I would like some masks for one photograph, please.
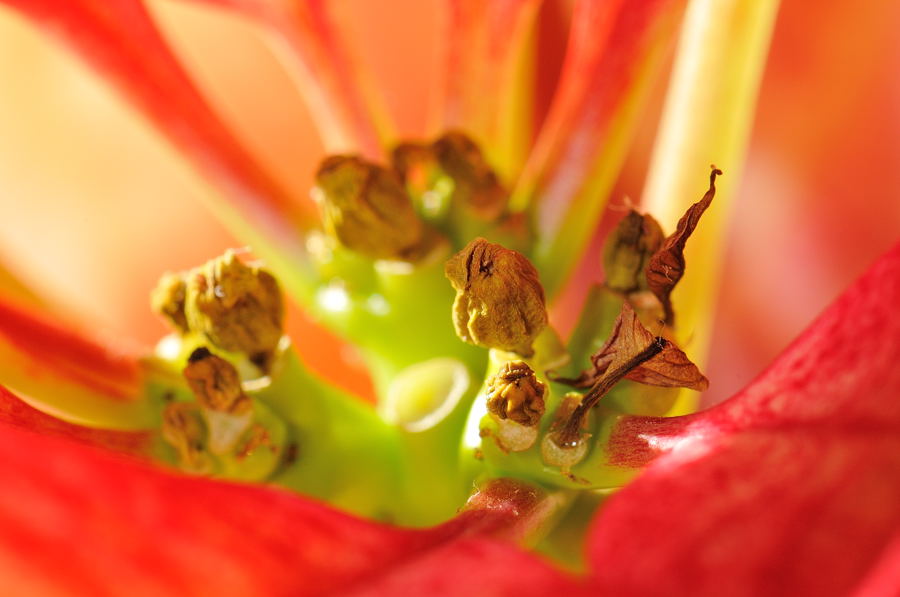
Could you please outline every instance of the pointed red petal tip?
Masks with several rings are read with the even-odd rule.
[[[50,376],[113,399],[133,399],[138,393],[142,378],[136,358],[112,353],[96,344],[24,310],[0,300],[0,353],[4,358],[0,368],[7,382],[13,373],[6,368],[15,368],[17,375],[25,374],[37,380]],[[54,383],[49,381],[48,388]]]
[[[668,595],[883,595],[896,590],[900,525],[900,389],[900,321],[895,308],[900,302],[900,248],[899,244],[883,257],[804,333],[755,383],[728,401],[708,411],[674,420],[630,418],[617,430],[622,444],[630,447],[618,456],[640,453],[645,462],[659,455],[639,478],[610,500],[595,522],[589,538],[589,553],[598,587],[612,594],[656,595],[662,578]]]
[[[536,558],[484,535],[497,529],[487,516],[469,524],[445,525],[422,531],[395,529],[342,514],[316,502],[276,490],[178,476],[125,461],[64,440],[37,435],[0,425],[0,477],[5,480],[0,502],[0,594],[13,594],[32,585],[52,594],[80,595],[119,594],[124,586],[141,594],[245,596],[351,594],[351,590],[369,594],[498,595],[527,595],[578,588],[568,578]]]
[[[142,432],[125,432],[94,429],[67,423],[33,408],[21,400],[5,388],[0,385],[0,422],[9,424],[42,434],[63,437],[118,453],[144,458],[148,457],[152,441],[151,433]]]
[[[280,222],[288,214],[297,214],[288,195],[247,153],[199,92],[158,31],[140,0],[70,0],[63,2],[52,0],[0,0],[0,2],[20,11],[49,32],[57,36],[97,70],[143,113],[202,173],[219,186],[240,211],[267,231],[288,237],[293,231]]]

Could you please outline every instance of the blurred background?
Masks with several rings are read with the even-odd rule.
[[[747,163],[730,231],[708,375],[713,384],[703,399],[711,403],[725,398],[750,380],[878,255],[900,238],[900,35],[900,3],[783,0],[764,77]],[[32,289],[45,309],[82,331],[129,348],[150,346],[167,330],[149,310],[147,295],[162,272],[193,267],[228,247],[241,246],[207,213],[199,198],[211,191],[166,143],[94,75],[15,14],[0,7],[0,264]],[[297,197],[306,198],[312,173],[323,153],[314,128],[291,81],[251,24],[227,14],[172,0],[150,1],[154,16],[210,100],[246,143]],[[340,21],[358,54],[372,71],[401,132],[417,138],[424,129],[439,56],[437,0],[338,0]],[[540,16],[538,112],[546,108],[563,53],[569,10],[568,3],[547,1]],[[313,367],[330,375],[360,366],[352,351],[317,328],[295,308],[289,324],[298,347]],[[661,81],[612,200],[639,197],[666,84]],[[597,236],[564,300],[577,301],[587,284],[600,278]],[[365,393],[369,384],[361,374],[340,376],[341,384]],[[600,228],[608,227],[621,213],[611,213]],[[563,329],[572,323],[556,316]]]

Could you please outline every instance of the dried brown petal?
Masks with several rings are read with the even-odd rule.
[[[227,251],[224,256],[213,260],[188,274],[185,310],[187,322],[191,330],[202,334],[214,345],[226,351],[244,353],[264,369],[270,355],[274,353],[283,333],[284,308],[282,296],[277,282],[273,276],[259,267],[244,264],[233,251]]]
[[[186,286],[183,274],[167,273],[162,276],[151,294],[150,300],[152,309],[161,315],[180,333],[188,333],[188,325],[185,314]]]
[[[634,210],[630,210],[605,242],[603,256],[605,283],[608,288],[625,293],[633,292],[647,288],[647,279],[645,272],[649,259],[661,246],[664,240],[664,235],[662,229],[656,220],[648,214],[642,214]]]
[[[325,229],[343,245],[351,250],[375,259],[408,260],[410,254],[416,253],[416,247],[422,243],[426,233],[425,226],[416,213],[401,180],[395,172],[364,160],[356,156],[332,156],[325,159],[316,174],[316,186],[314,195],[319,202]]]
[[[537,379],[532,369],[523,361],[506,362],[496,374],[488,380],[487,401],[488,411],[501,419],[509,419],[523,426],[532,427],[538,424],[545,410],[544,397],[546,386]]]
[[[695,229],[701,216],[709,206],[715,195],[715,181],[717,175],[722,175],[722,171],[713,166],[711,171],[709,188],[703,198],[689,208],[679,221],[675,232],[666,239],[662,247],[650,258],[646,269],[647,287],[654,293],[663,305],[666,315],[666,324],[671,326],[674,322],[674,313],[672,308],[670,296],[673,289],[683,276],[685,268],[685,261],[683,253],[686,242]]]
[[[240,378],[236,369],[231,363],[211,353],[205,348],[199,348],[192,353],[184,370],[183,374],[189,386],[200,404],[205,408],[211,411],[236,415],[243,415],[249,413],[252,409],[252,403],[249,397],[242,390]]]
[[[445,274],[457,292],[453,308],[453,320],[457,333],[462,340],[476,345],[515,352],[525,357],[533,355],[532,342],[547,324],[544,294],[535,268],[524,256],[517,252],[479,238],[471,242],[445,264]]]
[[[550,377],[556,381],[580,388],[591,387],[604,377],[609,369],[618,363],[624,362],[659,340],[642,325],[636,313],[629,303],[625,302],[608,338],[602,347],[591,356],[592,368],[585,371],[577,378],[571,379]],[[630,369],[624,377],[630,380],[650,385],[666,387],[683,387],[700,391],[707,389],[708,381],[699,370],[688,358],[685,353],[669,341],[663,340],[661,350],[651,358]]]

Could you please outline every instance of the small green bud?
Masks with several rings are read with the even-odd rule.
[[[479,238],[469,243],[464,249],[452,257],[445,265],[445,274],[457,292],[453,307],[453,319],[457,334],[462,340],[480,346],[515,352],[527,358],[533,354],[532,343],[548,323],[543,289],[534,266],[520,253]]]

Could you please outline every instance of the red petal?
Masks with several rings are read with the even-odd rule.
[[[438,95],[437,122],[439,130],[459,129],[474,137],[488,154],[493,165],[508,176],[522,165],[518,162],[529,141],[531,121],[531,85],[523,85],[534,81],[518,81],[516,70],[527,48],[529,37],[540,3],[535,0],[498,0],[491,2],[480,0],[445,0],[442,4],[445,20],[440,35],[443,46],[442,88]]]
[[[464,513],[453,523],[423,531],[402,530],[357,519],[310,501],[277,490],[182,477],[139,466],[69,442],[5,428],[0,430],[0,478],[5,479],[0,503],[0,593],[11,594],[26,586],[72,595],[113,595],[126,590],[134,594],[246,596],[341,594],[352,585],[361,588],[372,586],[395,565],[411,571],[440,553],[451,564],[474,553],[489,557],[477,563],[486,569],[498,569],[523,557],[516,549],[485,537],[499,532],[527,512],[517,512],[517,506]],[[455,576],[456,585],[472,588],[464,576]],[[535,578],[539,572],[531,572],[523,578]],[[510,577],[520,572],[509,569]]]
[[[0,369],[5,373],[4,380],[13,374],[6,369],[14,367],[35,381],[36,385],[46,383],[48,389],[59,383],[60,387],[72,384],[112,399],[130,399],[137,395],[140,388],[140,372],[136,359],[124,355],[114,354],[92,342],[22,309],[0,300],[0,348],[5,353],[11,348],[15,354],[14,358],[6,355]]]
[[[139,0],[69,0],[62,2],[51,0],[0,0],[18,10],[61,39],[102,74],[179,148],[203,174],[219,185],[241,213],[265,231],[279,234],[287,241],[294,233],[284,220],[286,213],[298,218],[296,206],[285,192],[245,151],[204,99],[165,42]]]
[[[689,438],[703,437],[742,430],[814,423],[818,424],[866,426],[872,425],[900,427],[900,402],[894,398],[900,394],[900,319],[896,311],[900,301],[900,247],[899,243],[882,257],[824,313],[753,383],[734,397],[709,410],[692,415],[667,419],[633,417],[625,419],[617,426],[612,438],[612,461],[623,465],[639,467]]]
[[[269,3],[256,0],[193,0],[234,10],[265,23],[281,34],[291,49],[302,78],[299,90],[303,94],[319,128],[328,152],[361,152],[374,159],[382,155],[382,142],[387,133],[387,116],[380,107],[380,98],[376,97],[361,64],[351,54],[332,18],[328,0],[298,0],[288,3]]]
[[[0,421],[39,433],[64,437],[116,452],[142,457],[147,456],[151,443],[151,434],[143,432],[125,432],[93,429],[64,422],[31,407],[0,385]]]
[[[896,538],[900,532],[900,377],[900,319],[895,310],[900,301],[900,248],[898,244],[832,306],[752,385],[728,401],[708,411],[674,419],[628,418],[615,431],[613,461],[636,467],[658,457],[638,479],[613,498],[599,516],[590,539],[590,555],[599,583],[615,593],[640,595],[658,592],[658,579],[665,579],[667,595],[754,595],[765,594],[844,595],[860,584],[862,592],[882,586],[896,557]]]
[[[869,573],[900,528],[900,441],[896,427],[852,428],[816,428],[811,426],[736,433],[711,440],[700,440],[657,461],[634,483],[615,496],[601,512],[591,532],[589,556],[598,582],[609,594],[695,596],[813,595],[820,597],[847,595]],[[895,400],[896,390],[881,395]]]
[[[677,0],[604,1],[582,0],[575,5],[569,43],[558,88],[549,113],[515,192],[514,203],[519,206],[532,199],[538,201],[535,221],[538,226],[541,245],[536,256],[542,267],[542,282],[554,292],[568,270],[568,262],[561,260],[555,242],[576,246],[567,257],[570,262],[580,253],[591,232],[625,155],[630,134],[639,116],[639,106],[660,50],[670,38],[677,12],[684,4]],[[566,239],[557,239],[563,229]]]

